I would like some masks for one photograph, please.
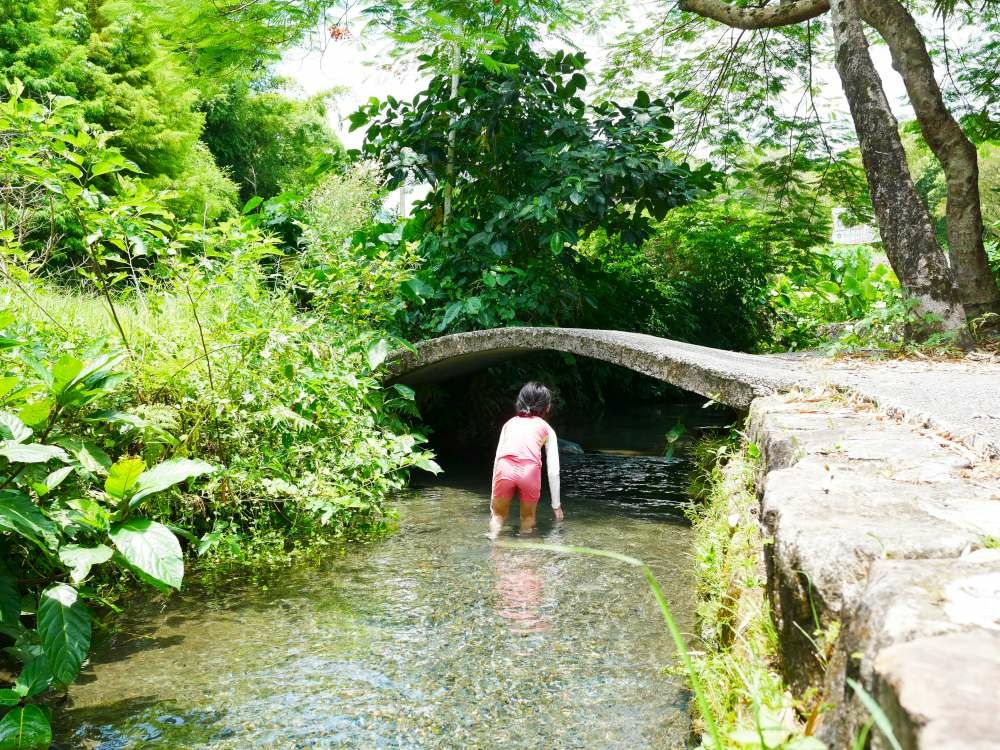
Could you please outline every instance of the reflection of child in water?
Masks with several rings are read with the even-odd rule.
[[[508,621],[508,627],[514,635],[527,635],[548,630],[550,625],[540,612],[543,590],[543,579],[537,569],[537,560],[531,557],[494,547],[491,556],[497,576],[496,589],[498,600],[498,614]]]
[[[541,448],[545,447],[545,458],[551,495],[551,503],[558,521],[564,519],[560,503],[558,442],[555,432],[545,420],[551,409],[551,394],[548,388],[535,382],[529,382],[521,389],[516,402],[517,414],[502,427],[494,465],[491,504],[490,537],[495,538],[499,534],[510,508],[510,502],[516,490],[520,500],[521,533],[528,533],[534,530],[537,506],[541,490]]]

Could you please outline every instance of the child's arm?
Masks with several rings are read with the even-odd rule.
[[[546,457],[547,473],[551,496],[551,505],[555,512],[556,520],[563,520],[560,496],[560,468],[557,435],[549,425],[549,433],[546,442]]]

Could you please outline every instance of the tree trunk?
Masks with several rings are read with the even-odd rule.
[[[763,4],[749,7],[732,5],[726,0],[678,0],[678,7],[683,11],[692,12],[703,17],[710,18],[732,27],[748,30],[780,27],[811,19],[829,11],[830,0],[784,0],[776,5]]]
[[[877,30],[889,46],[894,67],[901,75],[925,139],[944,170],[947,187],[947,206],[946,211],[948,243],[960,299],[967,315],[974,318],[988,312],[1000,313],[1000,291],[990,268],[984,248],[977,151],[945,105],[923,37],[912,16],[898,0],[859,0],[859,9],[864,20]]]
[[[953,274],[936,239],[930,217],[913,184],[898,130],[898,124],[892,113],[879,76],[870,56],[858,11],[857,0],[831,0],[830,9],[835,41],[835,61],[856,129],[873,205],[888,258],[902,285],[918,302],[917,313],[934,315],[941,321],[936,327],[949,331],[965,331],[965,316]]]

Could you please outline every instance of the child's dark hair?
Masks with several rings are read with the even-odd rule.
[[[545,385],[532,381],[524,385],[518,395],[516,402],[516,409],[519,416],[544,416],[550,408],[552,400],[551,392]]]

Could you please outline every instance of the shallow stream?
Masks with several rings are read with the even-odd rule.
[[[111,642],[98,651],[54,721],[62,732],[55,747],[99,749],[176,748],[227,750],[253,748],[491,748],[550,750],[557,748],[680,748],[686,743],[688,694],[682,678],[671,673],[673,648],[654,603],[638,571],[603,559],[504,548],[486,539],[489,465],[449,471],[441,481],[412,488],[398,498],[399,533],[377,542],[352,545],[320,562],[206,587],[195,582],[167,601],[132,610]],[[592,429],[566,433],[589,449],[586,454],[563,456],[565,522],[557,527],[544,499],[539,511],[539,530],[530,540],[616,550],[646,560],[661,580],[683,629],[690,630],[694,594],[689,529],[679,518],[687,469],[686,462],[649,455],[662,451],[662,434],[673,422],[659,412],[645,412],[642,421],[628,414]],[[510,521],[503,538],[519,541]]]

